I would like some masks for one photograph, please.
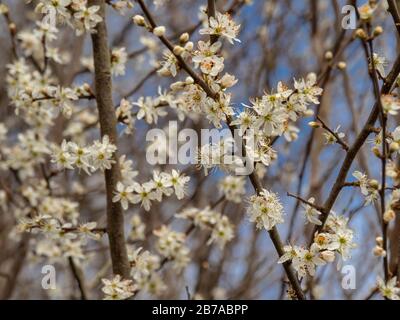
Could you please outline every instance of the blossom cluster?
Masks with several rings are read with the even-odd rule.
[[[265,189],[264,189],[257,195],[253,195],[249,200],[250,203],[248,207],[247,211],[250,221],[256,223],[258,229],[264,228],[268,231],[272,229],[276,224],[284,223],[283,214],[283,207],[279,199],[278,195]]]
[[[62,142],[61,147],[56,147],[52,155],[52,162],[57,164],[58,169],[72,169],[76,168],[84,170],[88,174],[97,170],[103,171],[111,168],[111,165],[116,162],[113,159],[113,155],[117,148],[114,144],[110,143],[109,137],[106,134],[101,141],[94,141],[92,145],[86,147],[82,147],[72,141],[68,142],[65,140]]]
[[[185,195],[186,185],[189,182],[190,178],[176,170],[172,169],[171,173],[153,171],[153,179],[147,182],[141,184],[134,181],[127,181],[127,179],[118,182],[114,193],[113,202],[120,202],[124,210],[128,209],[129,202],[135,204],[140,203],[146,211],[149,211],[151,206],[151,201],[156,201],[161,202],[164,195],[165,196],[170,197],[174,192],[178,200],[183,199]]]
[[[102,290],[105,295],[104,300],[124,300],[129,298],[133,296],[135,291],[136,287],[133,283],[133,281],[129,279],[122,279],[120,275],[116,275],[113,279],[109,280],[104,278],[102,280],[103,285]]]
[[[358,171],[354,171],[353,175],[358,181],[359,186],[361,190],[361,192],[365,197],[365,205],[369,204],[377,199],[379,195],[379,191],[380,187],[378,181],[374,179],[368,179],[367,175],[364,174]]]
[[[233,224],[229,220],[227,216],[223,215],[219,212],[211,209],[209,206],[203,209],[193,208],[184,209],[183,211],[176,215],[176,217],[191,220],[195,226],[203,230],[211,230],[211,234],[209,239],[207,243],[210,244],[214,242],[218,244],[220,248],[224,247],[226,243],[233,239],[234,235],[234,231]]]
[[[168,226],[164,225],[159,229],[153,231],[158,238],[156,245],[157,250],[161,255],[167,259],[172,261],[175,269],[181,270],[190,262],[189,251],[188,247],[185,244],[186,235],[184,233],[178,232],[171,230]]]
[[[141,247],[137,249],[130,249],[128,256],[131,266],[131,274],[133,278],[138,289],[153,295],[157,295],[161,293],[166,290],[166,286],[161,276],[157,271],[158,271],[161,265],[161,260],[159,256],[151,253],[148,250],[144,251]]]
[[[243,176],[232,176],[228,175],[220,180],[218,184],[219,189],[220,191],[228,201],[231,201],[237,203],[241,202],[242,198],[245,194],[246,193],[245,186],[246,182]]]
[[[291,261],[294,268],[297,272],[299,279],[300,279],[308,275],[313,276],[315,275],[316,266],[322,265],[333,262],[338,254],[343,261],[344,261],[350,258],[350,252],[355,246],[353,239],[353,231],[348,226],[348,219],[342,216],[338,216],[331,212],[321,232],[317,232],[314,236],[314,240],[312,244],[309,248],[306,248],[294,245],[287,245],[283,248],[285,253],[280,257],[278,263],[283,263],[287,261]]]
[[[93,33],[97,24],[103,20],[98,13],[100,7],[95,5],[89,7],[87,0],[59,0],[55,1],[49,0],[39,0],[36,6],[35,11],[43,15],[42,22],[50,24],[60,23],[65,23],[74,29],[77,35],[81,35],[85,32]],[[27,4],[33,1],[31,0],[27,0]]]

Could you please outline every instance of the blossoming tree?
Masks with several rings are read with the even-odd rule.
[[[24,2],[0,1],[3,34],[0,88],[0,294],[3,299],[18,298],[142,299],[147,298],[220,299],[244,298],[303,299],[333,298],[362,299],[378,298],[399,299],[400,255],[400,159],[399,90],[400,57],[394,43],[400,44],[400,15],[397,0],[333,2],[306,1],[194,0],[28,0]],[[341,10],[344,5],[358,6],[353,17],[357,26],[354,30],[343,28]],[[53,265],[58,278],[51,290],[43,286],[43,266]],[[217,139],[187,143],[188,130],[199,138],[206,129],[219,133]]]

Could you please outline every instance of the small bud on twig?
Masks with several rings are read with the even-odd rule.
[[[174,47],[173,52],[175,55],[179,56],[186,50],[182,47],[177,45],[177,46]]]
[[[179,39],[180,43],[182,44],[186,43],[189,39],[189,34],[186,32],[182,34]]]
[[[343,70],[346,69],[347,65],[346,63],[347,62],[341,61],[337,64],[337,66],[339,70]]]
[[[135,15],[133,18],[133,21],[136,25],[141,26],[145,26],[145,20],[143,16],[139,15]]]
[[[165,35],[166,29],[164,26],[159,26],[153,29],[153,34],[157,36],[157,37],[161,37]]]

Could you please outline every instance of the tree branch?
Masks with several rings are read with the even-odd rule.
[[[97,106],[99,113],[99,119],[101,132],[101,136],[108,135],[111,142],[117,145],[117,133],[116,128],[117,122],[113,105],[112,96],[112,88],[110,60],[110,52],[107,41],[107,30],[105,18],[105,0],[90,0],[90,5],[100,5],[99,14],[104,20],[96,25],[96,33],[92,34],[92,41],[95,75],[95,86]],[[124,227],[124,218],[120,202],[112,203],[113,193],[120,178],[120,172],[117,153],[116,151],[112,158],[115,161],[110,170],[105,170],[105,177],[107,200],[107,228],[110,246],[112,265],[114,274],[118,274],[124,278],[130,278],[130,269],[125,242]]]

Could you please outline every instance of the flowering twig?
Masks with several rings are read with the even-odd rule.
[[[319,206],[314,203],[311,202],[304,199],[299,196],[292,194],[288,192],[287,191],[287,196],[294,198],[305,204],[306,204],[315,209],[319,211],[323,210],[323,207]]]
[[[344,142],[342,138],[338,135],[338,133],[330,129],[328,125],[318,116],[316,116],[317,120],[321,123],[323,129],[327,130],[329,133],[335,137],[337,143],[341,145],[345,151],[348,151],[349,147],[346,142]]]
[[[323,224],[320,226],[316,226],[312,234],[311,243],[312,243],[315,232],[321,231],[338,196],[343,187],[343,183],[344,183],[351,166],[358,152],[365,142],[371,132],[370,128],[373,127],[379,115],[379,109],[378,104],[376,101],[365,124],[352,145],[347,152],[344,160],[342,164],[335,182],[323,206],[324,210],[322,210],[321,220]],[[391,71],[387,77],[385,82],[381,89],[381,94],[385,94],[389,93],[400,72],[400,54],[394,64]]]
[[[168,39],[163,35],[158,37],[168,49],[174,54],[180,65],[193,79],[206,93],[211,98],[215,100],[217,99],[217,95],[207,84],[186,62],[181,56],[174,53],[174,47]],[[291,266],[290,262],[285,262],[283,265],[289,280],[296,294],[297,298],[303,300],[305,297],[293,268]],[[283,245],[279,234],[275,226],[268,232],[279,257],[280,257],[284,254]],[[143,0],[137,0],[137,1],[149,22],[152,29],[158,28],[154,19]],[[262,185],[254,171],[249,176],[251,182],[257,194],[259,194],[263,189]],[[230,125],[232,121],[231,116],[226,115],[228,126],[232,133],[235,127]]]
[[[368,42],[369,55],[368,53],[372,68],[371,73],[371,77],[373,84],[375,97],[380,113],[381,122],[382,128],[382,146],[381,169],[381,183],[380,198],[382,223],[382,235],[383,239],[382,248],[387,252],[387,224],[383,218],[386,210],[385,205],[385,197],[386,175],[386,161],[387,153],[386,136],[387,116],[386,116],[383,108],[377,75],[376,71],[376,67],[374,58],[373,41],[371,38]],[[386,282],[389,280],[389,273],[388,258],[386,254],[383,258],[383,265]]]

